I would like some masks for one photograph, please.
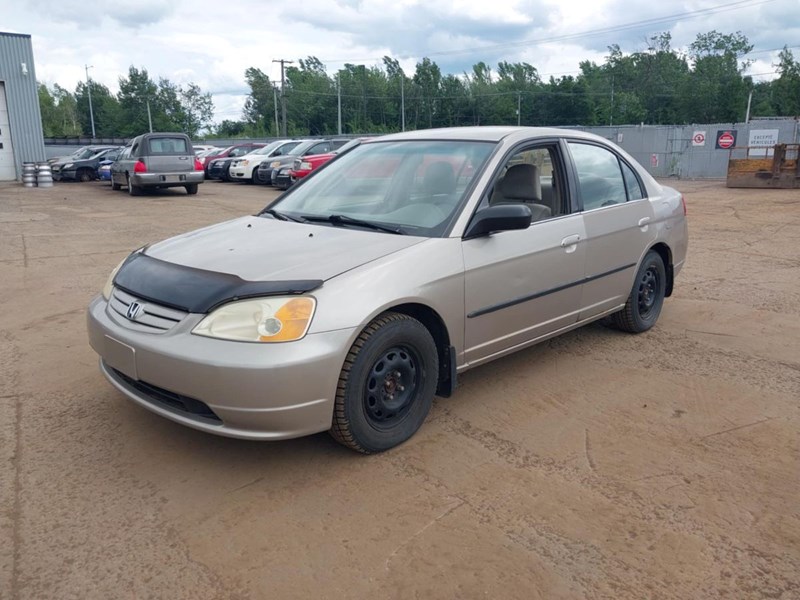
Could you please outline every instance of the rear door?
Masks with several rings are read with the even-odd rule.
[[[655,227],[651,226],[654,215],[650,202],[644,195],[645,189],[631,167],[610,148],[598,143],[574,140],[568,143],[578,185],[579,198],[586,235],[586,280],[584,284],[580,320],[592,317],[624,304],[630,291],[638,261],[655,239]]]
[[[192,146],[187,136],[179,135],[146,136],[142,142],[145,146],[140,152],[147,167],[148,172],[161,173],[184,173],[192,171],[194,167],[194,154]]]

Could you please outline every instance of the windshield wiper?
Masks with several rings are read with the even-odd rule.
[[[268,214],[278,220],[286,221],[290,221],[300,223],[306,223],[309,221],[305,218],[301,217],[295,217],[278,211],[270,208],[271,209],[266,209],[260,214]]]
[[[335,225],[351,225],[358,226],[378,231],[386,232],[401,235],[407,234],[401,228],[382,225],[374,222],[359,219],[345,215],[339,214],[332,214],[327,216],[311,215],[305,215],[301,217],[307,221],[324,222],[328,222]]]

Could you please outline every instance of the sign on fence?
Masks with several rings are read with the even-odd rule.
[[[706,136],[706,131],[694,131],[692,139],[692,145],[696,147],[701,146],[705,146]]]
[[[748,152],[748,156],[753,157],[763,156],[761,157],[773,156],[773,147],[778,143],[779,133],[779,129],[763,129],[759,130],[750,130],[749,135],[749,141],[748,145],[750,148]]]
[[[716,149],[729,149],[736,145],[737,130],[718,130],[717,134],[716,143]]]

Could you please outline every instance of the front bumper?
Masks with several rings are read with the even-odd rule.
[[[236,180],[249,180],[252,178],[258,166],[259,165],[231,165],[229,172],[230,178]]]
[[[53,169],[52,171],[52,176],[54,181],[67,181],[76,180],[76,170],[72,169],[68,170],[59,170],[57,171]]]
[[[180,186],[190,184],[198,184],[203,182],[205,177],[203,171],[191,171],[187,172],[163,173],[134,173],[130,175],[130,180],[133,185],[142,187],[155,186]]]
[[[309,335],[296,342],[273,344],[233,342],[192,335],[191,330],[204,316],[191,314],[165,333],[148,333],[127,328],[125,319],[109,309],[106,301],[99,296],[88,305],[87,322],[90,345],[101,356],[101,370],[111,383],[136,403],[168,419],[199,430],[230,437],[259,440],[289,439],[328,430],[331,425],[337,382],[354,330],[346,329]],[[171,402],[169,397],[177,397],[179,401]]]
[[[290,169],[286,168],[279,169],[274,169],[272,176],[272,185],[280,189],[287,189],[291,186],[292,182],[290,174]]]

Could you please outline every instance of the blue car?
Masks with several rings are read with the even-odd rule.
[[[99,163],[97,171],[98,176],[99,180],[104,181],[111,181],[111,166],[114,161],[110,160],[104,160]]]

